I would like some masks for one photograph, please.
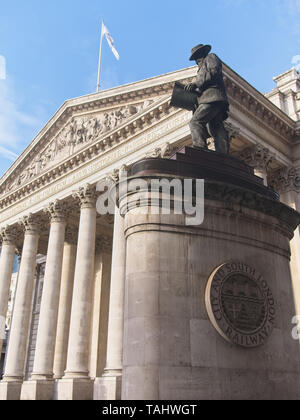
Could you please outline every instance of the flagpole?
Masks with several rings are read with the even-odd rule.
[[[103,33],[103,21],[102,19],[101,32],[100,47],[99,54],[98,71],[97,88],[96,92],[99,92],[100,90],[100,79],[101,61],[102,51]]]

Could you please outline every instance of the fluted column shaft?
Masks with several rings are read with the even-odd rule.
[[[53,379],[53,367],[55,344],[58,311],[59,297],[62,267],[63,251],[65,232],[65,225],[66,227],[64,208],[62,204],[57,201],[50,204],[46,211],[49,215],[51,220],[44,281],[38,329],[33,371],[31,378],[33,380],[37,379],[42,380]]]
[[[65,374],[65,378],[88,378],[89,374],[88,366],[90,330],[92,303],[92,291],[94,268],[95,246],[96,222],[96,197],[94,188],[89,186],[79,190],[75,195],[80,201],[81,210],[79,227],[77,252],[75,270],[73,295],[70,326],[67,361],[67,366]]]
[[[24,241],[17,288],[13,315],[6,362],[5,372],[3,380],[6,382],[22,382],[24,373],[24,368],[26,353],[26,348],[28,336],[34,282],[39,235],[39,228],[38,219],[30,215],[21,221],[25,229]]]
[[[2,239],[2,247],[0,261],[0,354],[1,354],[3,343],[5,331],[5,323],[8,306],[9,295],[12,273],[15,252],[16,244],[16,239],[15,232],[8,228],[6,228],[1,231],[0,235]]]
[[[66,368],[68,344],[71,311],[73,290],[75,267],[77,243],[77,234],[75,239],[75,233],[70,232],[67,227],[66,240],[64,244],[63,259],[61,282],[58,316],[55,348],[54,365],[54,378],[58,379],[63,377]]]

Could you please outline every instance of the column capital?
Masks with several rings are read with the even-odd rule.
[[[49,203],[50,204],[46,207],[45,207],[43,211],[49,216],[51,222],[59,222],[63,223],[66,219],[67,209],[66,203],[63,202],[59,200],[54,200],[56,201]]]
[[[272,174],[269,178],[269,184],[273,189],[279,193],[284,193],[294,191],[300,193],[300,168],[290,167],[284,167],[272,173]]]
[[[95,207],[97,197],[96,190],[95,186],[89,185],[91,184],[87,184],[83,187],[81,187],[76,191],[72,194],[74,199],[78,200],[81,208],[90,208]]]
[[[23,217],[18,222],[20,226],[24,229],[26,235],[27,234],[39,234],[40,232],[41,219],[40,216],[34,215],[30,213],[30,214]]]
[[[246,148],[241,152],[239,153],[238,157],[250,166],[256,169],[260,169],[266,171],[267,171],[268,167],[274,158],[275,156],[269,149],[265,147],[260,144],[256,144]]]
[[[130,166],[123,164],[120,168],[116,169],[115,169],[107,174],[106,175],[105,180],[109,181],[115,184],[119,182],[121,178],[126,178],[129,171],[130,170]]]
[[[16,245],[17,238],[19,233],[16,227],[6,226],[0,229],[0,239],[1,239],[3,244],[12,245]]]
[[[230,141],[234,138],[235,138],[240,134],[240,130],[241,131],[239,127],[235,126],[227,121],[225,121],[224,124],[224,126],[228,134]]]

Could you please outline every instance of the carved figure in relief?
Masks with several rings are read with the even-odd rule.
[[[82,118],[79,122],[77,130],[77,135],[76,144],[84,143],[86,140],[86,128],[85,128],[83,119]]]

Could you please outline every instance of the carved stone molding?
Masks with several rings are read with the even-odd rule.
[[[261,212],[277,218],[281,224],[281,228],[288,228],[290,238],[292,238],[294,231],[300,222],[300,217],[298,212],[278,201],[268,199],[261,195],[236,187],[220,183],[218,184],[209,181],[206,183],[205,194],[205,198],[218,201],[220,200],[224,201],[230,205],[236,205],[249,208],[259,212]]]
[[[16,245],[17,240],[19,235],[19,232],[17,228],[15,227],[6,226],[0,230],[0,239],[2,242],[2,244],[15,245]]]
[[[49,217],[51,222],[65,222],[66,218],[67,211],[67,207],[65,203],[61,201],[57,200],[53,201],[55,202],[48,203],[50,204],[45,208],[44,209],[44,213],[46,213]]]
[[[146,158],[166,158],[170,157],[176,153],[177,150],[178,152],[179,146],[176,147],[168,142],[165,143],[165,144],[160,147],[153,150],[153,151],[146,154]]]
[[[268,179],[269,184],[273,189],[279,193],[283,193],[293,191],[300,193],[300,168],[297,169],[293,167],[287,167],[278,170],[271,174]]]
[[[95,186],[91,186],[90,184],[86,184],[85,186],[80,188],[72,194],[74,199],[76,199],[79,203],[81,208],[86,208],[95,207],[96,203],[97,195]]]
[[[106,175],[105,180],[114,184],[116,184],[119,180],[119,171],[120,170],[116,169]]]
[[[287,139],[292,139],[295,135],[295,125],[291,120],[290,122],[288,116],[281,117],[278,111],[273,104],[263,101],[262,101],[254,96],[253,92],[248,91],[243,87],[236,83],[234,79],[224,74],[224,80],[229,99],[237,102],[245,108],[249,112],[257,117],[260,121],[264,123],[278,134]]]
[[[238,157],[251,167],[262,170],[266,172],[270,164],[275,157],[270,151],[269,149],[259,144],[255,144],[255,145],[248,147],[238,154]]]
[[[41,224],[41,220],[40,216],[34,215],[30,213],[29,215],[23,217],[19,220],[19,224],[22,228],[24,230],[25,234],[31,234],[35,235],[40,233]]]
[[[114,184],[118,183],[121,178],[127,178],[127,175],[130,169],[130,166],[126,165],[122,165],[119,169],[116,169],[106,175],[105,179],[108,181],[113,183]]]

